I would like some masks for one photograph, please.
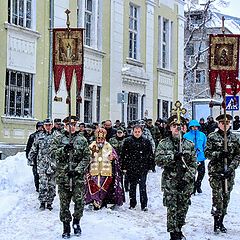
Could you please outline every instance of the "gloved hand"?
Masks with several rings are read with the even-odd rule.
[[[74,149],[73,143],[69,143],[64,146],[64,151],[67,153]]]
[[[233,172],[231,168],[229,168],[225,171],[224,171],[223,175],[225,179],[227,179],[231,177]]]
[[[67,174],[69,178],[72,178],[79,175],[79,173],[77,171],[73,170],[69,170]]]
[[[183,153],[182,152],[178,152],[174,154],[174,159],[177,160],[181,160],[183,156]]]
[[[219,157],[223,159],[226,158],[230,157],[229,156],[229,152],[224,150],[220,153]]]

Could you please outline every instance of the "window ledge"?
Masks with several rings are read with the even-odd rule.
[[[20,124],[24,125],[35,124],[38,120],[34,118],[29,118],[17,117],[5,116],[1,116],[1,119],[3,123],[8,124]]]
[[[172,76],[176,75],[176,73],[171,70],[166,69],[159,67],[157,67],[157,71],[163,73],[168,74]]]
[[[130,58],[126,58],[126,63],[136,66],[141,67],[143,67],[144,64],[141,62],[135,59]]]
[[[41,36],[42,35],[38,32],[31,29],[16,25],[8,23],[9,22],[5,22],[4,25],[5,29],[14,30],[12,31],[17,31],[33,36],[37,38],[40,38]]]

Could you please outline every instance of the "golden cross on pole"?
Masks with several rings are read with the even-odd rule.
[[[65,12],[67,15],[67,19],[66,23],[68,30],[70,27],[69,13],[70,15],[71,11],[68,9],[67,8]]]
[[[221,29],[223,34],[225,33],[225,28],[224,24],[225,18],[226,17],[222,16],[222,25]]]
[[[180,101],[176,101],[175,105],[174,103],[175,108],[173,108],[173,112],[177,114],[177,123],[179,124],[181,123],[181,119],[180,118],[182,113],[183,115],[186,114],[187,110],[185,108],[181,108],[182,105]]]

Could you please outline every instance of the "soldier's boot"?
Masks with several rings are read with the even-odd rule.
[[[219,219],[219,224],[220,230],[222,233],[226,233],[227,231],[226,227],[223,225],[223,222],[224,216],[221,216]]]
[[[196,190],[198,193],[202,193],[201,185],[201,181],[198,180],[195,182],[195,186]]]
[[[220,227],[219,216],[214,216],[214,231],[215,233],[219,233],[220,231]]]
[[[40,205],[39,209],[43,211],[44,209],[45,211],[45,202],[41,202]]]
[[[177,232],[170,232],[170,238],[171,236],[170,240],[179,240],[182,238],[179,238],[179,233]]]
[[[70,226],[70,222],[63,222],[63,231],[62,238],[66,239],[70,238],[70,233],[71,229]]]
[[[186,240],[186,238],[183,234],[181,230],[178,234],[179,240]]]
[[[47,204],[46,208],[51,211],[53,208],[51,203],[47,203]]]
[[[78,236],[82,235],[81,234],[81,228],[79,222],[79,220],[77,219],[73,219],[73,223],[72,226],[74,230],[74,234]]]

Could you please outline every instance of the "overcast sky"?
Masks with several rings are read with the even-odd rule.
[[[240,1],[238,0],[226,0],[229,1],[229,6],[226,8],[221,7],[217,6],[216,7],[221,13],[236,17],[239,17],[240,19]]]

